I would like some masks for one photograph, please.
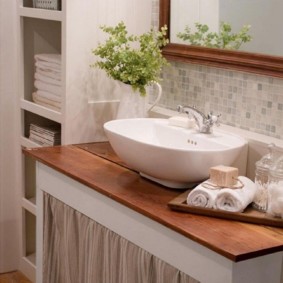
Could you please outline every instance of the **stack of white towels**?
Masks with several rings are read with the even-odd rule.
[[[190,192],[187,198],[187,204],[198,207],[205,208],[215,209],[232,212],[243,212],[248,205],[254,200],[256,189],[255,183],[248,178],[243,176],[239,176],[238,178],[243,186],[244,187],[236,189],[234,188],[227,188],[215,189],[209,188],[205,186],[206,182],[199,185]]]
[[[34,102],[38,104],[60,112],[61,108],[62,100],[62,94],[61,71],[61,54],[36,54],[35,57],[35,79],[34,84],[36,91],[32,95]]]

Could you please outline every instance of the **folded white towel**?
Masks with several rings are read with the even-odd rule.
[[[61,81],[59,80],[53,79],[43,75],[39,73],[35,72],[34,76],[36,80],[37,80],[53,85],[61,86]]]
[[[62,100],[63,99],[59,96],[53,94],[46,91],[37,90],[36,93],[37,97],[39,97],[52,101],[60,103]]]
[[[268,187],[268,193],[269,197],[268,200],[268,204],[267,213],[271,214],[272,216],[279,217],[283,218],[283,181],[281,181],[277,183],[271,182]]]
[[[210,189],[206,188],[200,184],[192,190],[189,194],[187,198],[187,204],[193,206],[201,207],[206,208],[213,208],[214,206],[216,197],[219,191],[219,189]]]
[[[239,180],[244,184],[243,188],[239,189],[232,189],[226,188],[222,189],[219,191],[215,200],[215,208],[221,210],[233,212],[242,212],[254,199],[256,191],[256,188],[255,183],[246,177],[240,175]]]
[[[55,101],[51,99],[49,99],[40,95],[38,92],[34,92],[33,94],[32,92],[32,96],[34,101],[36,100],[44,103],[49,104],[56,107],[61,108],[61,102]]]
[[[59,104],[55,102],[49,101],[45,101],[39,98],[33,93],[33,101],[37,104],[53,110],[60,112],[61,108],[61,104]]]
[[[55,95],[60,96],[62,95],[62,88],[59,86],[52,85],[38,80],[35,80],[34,85],[38,90],[46,91]]]
[[[58,64],[60,65],[61,63],[61,54],[55,54],[49,53],[51,54],[36,54],[34,57],[36,61],[42,61]]]
[[[61,72],[61,65],[60,65],[56,63],[41,61],[36,61],[35,63],[35,67],[40,68],[46,70],[58,72]]]
[[[51,78],[55,80],[61,81],[61,73],[59,70],[58,72],[53,70],[42,69],[40,68],[36,68],[35,73],[36,73],[40,74],[49,78]]]
[[[57,112],[60,112],[61,109],[57,107],[44,103],[36,100],[35,102],[34,100],[35,103],[39,105],[47,108]]]

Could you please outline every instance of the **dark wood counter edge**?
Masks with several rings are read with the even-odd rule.
[[[210,243],[193,235],[166,221],[164,219],[130,203],[119,197],[106,191],[102,188],[93,184],[78,176],[62,168],[57,166],[53,163],[49,162],[45,159],[35,154],[39,148],[34,148],[32,149],[23,149],[23,153],[42,163],[71,178],[77,181],[118,202],[151,219],[156,221],[161,224],[173,230],[194,241],[225,257],[235,262],[237,262],[273,253],[278,252],[283,250],[283,241],[281,246],[268,247],[264,249],[253,251],[246,253],[236,254],[232,254],[222,249],[210,244]],[[62,147],[67,147],[82,151],[85,154],[93,155],[93,154],[73,145],[67,145]],[[271,227],[265,227],[268,229],[275,230]],[[176,197],[180,192],[176,191]],[[117,166],[121,165],[111,162]],[[181,213],[179,212],[172,212],[173,213]],[[277,229],[275,233],[278,233]]]

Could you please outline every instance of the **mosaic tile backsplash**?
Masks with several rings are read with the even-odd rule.
[[[207,114],[211,111],[215,114],[221,114],[221,122],[225,124],[281,139],[283,138],[283,79],[269,77],[242,72],[234,71],[206,66],[176,62],[170,62],[170,66],[165,68],[162,75],[162,79],[163,95],[159,105],[169,109],[176,109],[177,105],[194,105],[199,109]],[[158,27],[158,9],[159,1],[153,0],[153,7],[152,26]]]

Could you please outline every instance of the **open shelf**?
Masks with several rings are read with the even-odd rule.
[[[30,256],[26,256],[22,257],[21,264],[21,272],[23,272],[28,279],[33,282],[36,282],[36,274],[35,276],[36,270],[36,266],[35,261],[36,255],[35,253],[33,254],[28,255]]]
[[[23,178],[24,186],[22,202],[22,207],[34,215],[36,214],[36,165],[35,160],[26,155],[22,154],[23,170]]]
[[[20,136],[21,142],[22,147],[29,148],[40,147],[42,146],[36,143],[37,142],[32,141],[28,138],[22,136],[21,138]]]
[[[29,7],[19,7],[19,9],[18,14],[23,17],[27,17],[34,18],[49,20],[56,21],[62,21],[62,12],[60,11],[53,10],[41,9]]]
[[[49,126],[58,128],[59,132],[61,129],[61,124],[55,121],[44,117],[34,113],[26,110],[22,110],[22,122],[23,120],[22,129],[22,139],[25,143],[26,145],[36,143],[36,142],[31,140],[27,141],[29,139],[30,133],[30,124],[34,124],[38,126],[45,127]],[[38,142],[37,147],[40,146],[40,142],[39,144]]]
[[[20,79],[23,86],[21,90],[20,98],[28,102],[33,102],[32,94],[37,90],[34,85],[35,81],[35,55],[40,54],[61,54],[61,30],[62,24],[59,22],[48,20],[33,18],[21,18],[21,22],[22,40],[21,44],[22,46],[22,64],[21,68],[22,70]],[[27,110],[31,111],[32,104],[27,104],[24,106]],[[45,109],[50,109],[45,107],[44,107],[42,108],[46,113]],[[36,108],[37,112],[42,110],[39,108]],[[38,9],[28,8],[32,10],[36,10]],[[46,10],[47,12],[51,11]]]
[[[23,213],[25,225],[24,234],[25,234],[24,245],[25,249],[24,251],[24,255],[26,258],[33,259],[36,249],[36,219],[35,215],[24,209],[23,208]],[[35,261],[32,263],[35,264]]]
[[[61,113],[48,108],[35,103],[24,99],[21,99],[20,104],[22,109],[30,112],[43,117],[50,120],[55,122],[60,123],[62,122],[62,115]]]
[[[29,255],[25,257],[27,261],[33,265],[34,265],[35,268],[36,260],[36,253],[31,253],[33,254],[29,254]]]
[[[24,198],[22,200],[22,207],[24,208],[31,213],[31,214],[36,215],[36,202],[35,198],[28,199]]]

